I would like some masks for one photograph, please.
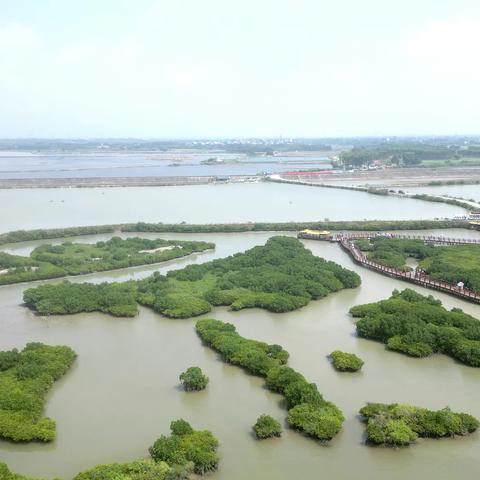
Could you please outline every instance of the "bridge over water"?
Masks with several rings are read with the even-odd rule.
[[[331,234],[328,232],[322,232],[314,233],[314,231],[307,230],[298,233],[298,238],[302,238],[316,240],[321,240],[339,243],[344,250],[349,253],[353,260],[364,267],[382,274],[395,278],[447,293],[475,303],[480,303],[480,293],[474,291],[449,282],[433,279],[423,272],[417,271],[405,271],[386,266],[370,259],[354,243],[355,239],[364,238],[371,238],[376,235],[369,232]],[[427,236],[392,234],[383,234],[388,238],[396,238],[421,240],[428,244],[439,245],[480,245],[480,240],[472,239],[449,238],[440,236]]]

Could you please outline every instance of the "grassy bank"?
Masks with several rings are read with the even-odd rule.
[[[403,230],[425,230],[436,229],[469,228],[468,222],[464,220],[375,220],[353,221],[332,221],[276,222],[219,223],[205,224],[193,224],[183,223],[177,224],[140,222],[134,223],[48,229],[22,230],[7,232],[0,235],[0,245],[29,241],[67,238],[77,236],[111,233],[119,231],[124,232],[180,233],[223,233],[296,231],[304,229],[325,229],[335,231],[349,230],[356,231]]]

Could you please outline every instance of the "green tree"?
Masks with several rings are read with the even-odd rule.
[[[190,367],[184,372],[179,376],[180,381],[182,382],[183,386],[186,391],[196,391],[205,389],[209,382],[209,378],[204,374],[200,368],[195,366],[196,367]]]

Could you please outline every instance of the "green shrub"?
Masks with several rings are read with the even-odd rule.
[[[428,245],[422,240],[417,240],[401,238],[372,237],[369,243],[365,238],[354,241],[360,249],[368,252],[369,258],[387,266],[408,270],[409,268],[405,265],[407,257],[413,257],[419,260],[419,267],[433,278],[455,284],[461,281],[465,284],[465,287],[480,293],[480,245],[461,245],[439,246]]]
[[[172,466],[177,465],[183,466],[191,462],[196,474],[203,474],[217,469],[219,460],[217,453],[218,442],[211,432],[207,431],[199,431],[193,430],[189,424],[183,420],[171,422],[171,436],[160,436],[149,449],[151,457],[157,462],[163,461]]]
[[[49,346],[38,343],[30,343],[20,352],[14,350],[7,352],[0,352],[0,362],[2,366],[0,370],[0,437],[16,442],[37,441],[48,442],[55,439],[55,422],[48,418],[42,417],[44,408],[45,398],[52,384],[66,373],[77,355],[70,348],[62,346]]]
[[[47,284],[25,290],[23,297],[25,304],[40,315],[58,315],[97,311],[117,316],[134,317],[138,312],[135,296],[135,282],[94,284],[84,283],[72,283],[67,280],[58,284]]]
[[[354,354],[344,352],[336,350],[332,352],[329,356],[332,360],[334,366],[336,370],[343,371],[349,371],[353,372],[358,371],[362,368],[364,361]]]
[[[256,422],[253,427],[254,433],[258,439],[264,439],[274,437],[280,437],[282,432],[281,426],[279,422],[269,415],[264,414],[259,416]]]
[[[343,424],[344,418],[340,410],[332,404],[324,401],[324,405],[319,406],[308,403],[303,403],[296,406],[289,410],[287,419],[289,424],[293,427],[302,431],[311,436],[320,440],[331,440],[340,430]]]
[[[163,462],[156,462],[149,459],[145,459],[126,464],[119,464],[119,463],[104,465],[99,465],[93,468],[80,473],[75,476],[73,480],[162,480],[168,480],[171,469],[167,463]]]
[[[474,431],[480,426],[480,422],[472,416],[464,413],[454,413],[448,407],[438,411],[433,411],[423,408],[398,404],[373,404],[367,405],[361,409],[360,413],[367,423],[367,437],[368,441],[375,444],[396,445],[409,445],[419,437],[427,437],[436,438],[459,435],[465,435]]]
[[[457,308],[450,311],[446,310],[439,301],[430,296],[426,297],[410,289],[406,289],[402,292],[394,291],[389,299],[372,304],[362,305],[353,307],[349,312],[355,317],[360,318],[356,324],[357,334],[362,337],[385,343],[390,350],[398,351],[414,357],[425,357],[437,352],[446,354],[468,365],[480,368],[480,321]]]
[[[188,391],[196,391],[205,389],[209,382],[209,378],[203,374],[202,370],[198,367],[189,367],[186,371],[181,374],[179,378],[182,383],[185,390]]]
[[[281,393],[285,396],[289,410],[288,421],[291,426],[321,440],[330,440],[341,428],[344,418],[341,412],[337,407],[323,399],[315,384],[308,383],[302,375],[284,364],[289,354],[278,345],[269,345],[265,343],[241,337],[236,331],[234,325],[211,319],[202,319],[197,322],[196,327],[198,333],[204,342],[222,355],[225,361],[244,368],[249,372],[266,378],[266,385],[270,390]]]

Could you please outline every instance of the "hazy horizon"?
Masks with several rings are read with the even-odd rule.
[[[61,1],[3,0],[0,15],[0,99],[0,138],[97,139],[107,138],[158,139],[287,138],[397,137],[477,135],[480,116],[480,99],[476,91],[480,80],[480,67],[476,61],[480,52],[480,2],[464,0],[385,2],[378,0],[328,2],[311,0],[273,0],[237,2],[180,0]]]

